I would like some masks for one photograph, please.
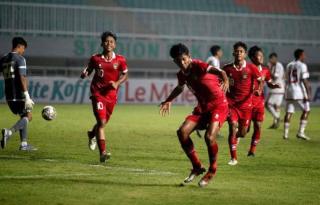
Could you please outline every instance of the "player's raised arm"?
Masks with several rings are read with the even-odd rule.
[[[170,114],[171,104],[173,100],[183,92],[184,88],[184,86],[182,85],[177,85],[170,94],[167,99],[160,104],[160,108],[159,113],[160,114],[163,116],[168,115]]]

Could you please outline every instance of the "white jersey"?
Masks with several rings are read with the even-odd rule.
[[[207,62],[206,60],[207,63],[215,68],[221,69],[220,68],[220,62],[218,58],[213,56],[209,56],[211,57],[208,57]]]
[[[306,64],[298,60],[299,61],[294,61],[290,62],[287,66],[286,75],[287,84],[286,89],[286,99],[289,100],[303,100],[303,99],[308,97],[307,94],[306,89],[302,81],[305,79],[309,78],[309,73]]]
[[[272,82],[281,86],[281,88],[271,89],[270,88],[269,93],[276,94],[284,94],[285,92],[285,74],[283,65],[279,62],[277,62],[276,65],[273,65],[269,64],[270,72],[271,72]]]

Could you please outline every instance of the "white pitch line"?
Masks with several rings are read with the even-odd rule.
[[[177,174],[169,171],[166,171],[150,170],[138,168],[120,167],[115,167],[99,165],[89,165],[92,167],[99,167],[107,169],[120,171],[131,172],[139,174],[154,175],[161,175],[166,176],[171,175],[175,175]]]
[[[89,165],[91,167],[103,168],[105,169],[117,171],[127,172],[131,174],[138,175],[145,175],[145,176],[149,175],[170,176],[176,175],[177,174],[169,171],[165,171],[151,170],[141,168],[119,167],[120,166],[115,167],[106,165],[94,164]],[[100,174],[77,173],[69,174],[60,173],[56,174],[46,174],[40,175],[42,174],[34,175],[6,175],[0,176],[0,179],[28,179],[47,178],[64,177],[85,176],[101,176],[109,174],[110,173]],[[25,160],[33,160],[33,158],[13,155],[2,155],[0,158],[24,159]],[[36,160],[40,160],[48,162],[65,162],[65,161],[60,161],[55,159],[51,159],[46,158],[42,159],[38,159]],[[77,164],[83,165],[87,166],[88,164],[80,163],[76,162]],[[75,163],[75,162],[76,161],[67,161],[66,162],[70,162]]]

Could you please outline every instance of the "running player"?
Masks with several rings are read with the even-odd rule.
[[[201,179],[198,184],[201,187],[206,186],[216,173],[217,167],[217,163],[218,145],[216,141],[216,136],[227,117],[228,111],[228,106],[224,91],[228,90],[228,79],[224,71],[213,67],[199,60],[191,58],[188,48],[182,44],[175,44],[170,51],[170,55],[180,70],[177,74],[178,84],[165,101],[161,103],[160,112],[163,116],[170,113],[171,103],[177,96],[183,92],[185,85],[191,90],[198,100],[198,104],[194,109],[192,114],[187,117],[178,130],[177,133],[182,148],[192,163],[193,168],[189,176],[184,181],[184,183],[189,183],[194,180],[195,177],[201,175],[205,170],[202,165],[194,148],[190,135],[193,131],[199,127],[207,127],[205,136],[205,140],[207,145],[210,165],[207,173]],[[221,85],[219,77],[220,77],[223,83]]]
[[[254,129],[252,137],[251,144],[250,148],[248,152],[248,156],[255,156],[256,147],[260,140],[261,134],[261,128],[264,118],[264,94],[263,92],[259,95],[253,95],[252,101],[253,106],[251,120],[253,121]],[[249,49],[248,55],[253,64],[256,65],[261,75],[261,78],[262,82],[266,82],[269,88],[273,89],[281,87],[280,86],[280,85],[272,83],[270,70],[266,67],[263,66],[264,56],[263,57],[263,52],[261,48],[257,46],[254,46]],[[258,86],[258,81],[256,80],[255,79],[254,84],[255,90]]]
[[[284,95],[285,89],[285,83],[284,78],[285,74],[283,66],[278,60],[277,54],[272,52],[269,56],[269,65],[268,65],[271,72],[271,78],[273,83],[278,84],[282,87],[278,88],[277,88],[269,90],[269,92],[267,100],[267,104],[266,108],[271,114],[273,118],[273,124],[268,128],[272,129],[276,129],[279,127],[280,123],[280,110]]]
[[[28,151],[37,150],[36,148],[27,143],[28,135],[27,128],[28,130],[28,124],[32,119],[32,111],[34,103],[30,96],[28,92],[28,87],[27,70],[26,61],[23,55],[27,47],[27,42],[21,37],[14,37],[12,41],[12,51],[4,56],[0,60],[0,70],[3,74],[5,83],[5,94],[8,105],[13,114],[19,115],[20,119],[9,129],[6,128],[2,129],[2,134],[1,147],[4,149],[7,143],[10,138],[15,132],[19,131],[21,144],[20,145],[19,150]]]
[[[246,135],[250,121],[251,117],[252,107],[252,97],[253,93],[260,95],[262,91],[262,86],[261,75],[256,66],[245,61],[247,53],[247,47],[245,43],[241,42],[234,43],[233,50],[234,62],[230,64],[225,65],[223,69],[227,74],[229,78],[230,86],[230,92],[227,92],[227,97],[229,105],[229,115],[228,119],[229,129],[229,134],[228,139],[231,158],[228,164],[232,166],[236,165],[238,163],[237,158],[237,153],[236,151],[237,147],[238,139],[242,138]],[[253,89],[253,84],[256,79],[258,82],[257,88]]]
[[[311,97],[311,88],[310,84],[308,80],[309,76],[309,72],[308,71],[307,66],[304,62],[305,56],[304,50],[300,49],[296,49],[294,53],[295,60],[291,62],[287,65],[286,74],[286,78],[287,82],[285,94],[286,102],[286,112],[284,126],[284,139],[288,139],[289,135],[290,120],[292,116],[295,111],[295,105],[299,106],[303,112],[300,118],[300,123],[299,130],[296,136],[298,138],[306,140],[310,140],[310,138],[305,135],[305,128],[307,124],[308,117],[310,110],[310,106],[309,101]]]
[[[128,76],[127,72],[128,72],[126,60],[123,56],[114,53],[116,46],[117,37],[114,33],[107,31],[101,34],[101,46],[104,51],[100,54],[96,54],[91,57],[88,66],[81,72],[81,78],[83,79],[88,76],[94,71],[95,71],[91,84],[90,91],[91,89],[91,98],[93,110],[96,120],[96,124],[93,126],[92,131],[88,131],[89,144],[89,148],[94,151],[97,139],[100,155],[100,162],[104,162],[111,156],[106,151],[106,144],[104,128],[111,116],[117,101],[117,92],[120,85],[127,80]]]

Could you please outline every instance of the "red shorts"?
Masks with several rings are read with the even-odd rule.
[[[258,105],[253,107],[252,111],[252,115],[251,118],[253,121],[257,121],[261,122],[264,121],[264,105],[262,104],[263,105]]]
[[[104,97],[100,96],[92,96],[91,98],[92,102],[92,106],[94,114],[97,120],[106,120],[106,122],[108,122],[111,116],[117,101],[117,99],[112,96],[113,97],[107,97],[109,96]]]
[[[228,119],[229,123],[234,122],[238,122],[239,124],[239,126],[249,126],[251,118],[252,111],[252,107],[251,106],[249,107],[238,108],[231,106],[229,108],[229,115]]]
[[[199,111],[198,107],[195,107],[193,113],[185,118],[188,120],[198,123],[197,128],[197,129],[201,130],[206,129],[209,123],[214,122],[219,122],[219,126],[222,127],[224,122],[226,121],[228,114],[228,104],[226,103],[224,103],[219,105],[215,108],[212,111],[203,113],[199,112]]]

